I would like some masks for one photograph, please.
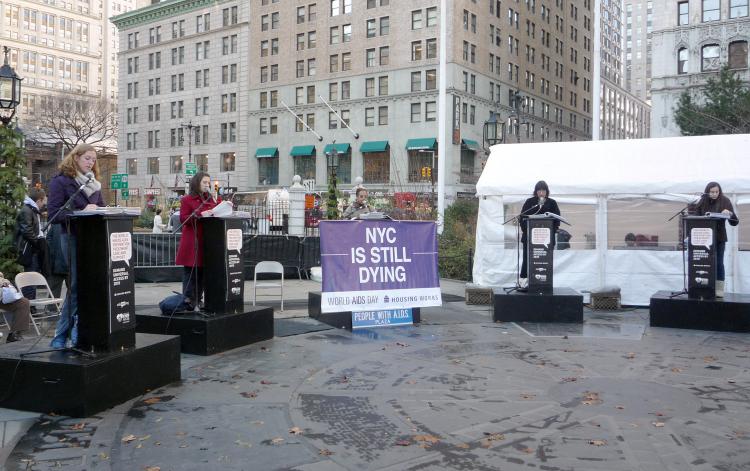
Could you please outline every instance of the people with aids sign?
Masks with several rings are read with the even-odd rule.
[[[349,311],[360,314],[369,311],[393,311],[421,307],[442,306],[438,272],[438,255],[436,226],[433,221],[361,220],[343,221],[321,221],[320,226],[322,281],[321,311],[325,313]],[[374,317],[384,323],[382,313]]]

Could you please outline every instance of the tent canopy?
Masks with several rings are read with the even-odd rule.
[[[565,142],[500,145],[492,146],[490,156],[477,184],[477,195],[530,195],[537,180],[544,180],[549,184],[551,195],[568,195],[615,194],[690,193],[701,192],[709,181],[718,181],[725,193],[750,193],[750,134],[731,135],[625,140]]]

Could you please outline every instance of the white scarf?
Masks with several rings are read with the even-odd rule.
[[[101,183],[94,178],[89,182],[87,183],[88,179],[85,175],[80,172],[77,172],[76,181],[79,185],[85,185],[83,191],[88,199],[93,193],[101,190]]]

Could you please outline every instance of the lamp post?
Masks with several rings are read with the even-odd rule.
[[[189,139],[188,137],[189,151],[189,162],[193,163],[192,162],[192,135],[193,129],[199,128],[201,126],[197,125],[193,125],[191,120],[186,124],[182,123],[181,126],[188,129]]]
[[[332,145],[330,154],[326,154],[327,164],[329,171],[328,199],[327,208],[327,219],[339,219],[338,209],[337,186],[337,179],[336,174],[339,163],[339,159],[338,152],[336,148],[336,144],[334,139]]]
[[[483,148],[488,155],[491,146],[502,143],[505,138],[505,123],[498,120],[499,112],[495,111],[490,111],[490,115],[488,120],[484,122],[483,131]]]
[[[15,71],[9,64],[9,57],[10,49],[4,45],[4,63],[0,69],[0,120],[7,128],[14,116],[21,99],[21,82],[23,79],[18,76]]]
[[[525,109],[526,105],[527,97],[524,97],[520,92],[520,90],[516,90],[513,95],[513,103],[512,103],[514,111],[509,117],[509,126],[512,126],[515,132],[517,142],[520,143],[520,126],[524,124],[528,126],[530,122],[521,120],[522,113],[524,113],[521,108]]]
[[[429,169],[429,176],[431,184],[431,199],[430,201],[431,207],[435,207],[435,200],[434,202],[435,196],[435,150],[428,150],[422,149],[417,151],[420,153],[430,154],[431,160],[431,165]]]

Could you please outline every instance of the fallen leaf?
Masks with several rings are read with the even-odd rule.
[[[140,442],[136,447],[136,449],[141,449],[143,446],[142,442],[141,444]]]
[[[242,377],[242,375],[240,374],[236,374],[231,377],[233,379],[241,379]]]
[[[144,471],[161,471],[161,468],[158,466],[146,466],[145,468],[144,466]]]
[[[175,434],[178,436],[183,437],[181,436],[186,436],[187,434],[187,433],[183,431],[179,431]]]
[[[585,396],[583,397],[582,404],[585,405],[595,405],[600,404],[603,402],[600,398],[598,393],[594,392],[586,392]]]
[[[655,412],[654,415],[658,417],[663,417],[665,414],[661,412]]]
[[[335,453],[327,449],[322,449],[320,450],[319,451],[319,455],[324,456],[329,456],[334,454]]]
[[[464,443],[461,443],[456,445],[456,447],[460,449],[468,449],[471,447],[468,444]]]
[[[107,453],[103,452],[102,452],[98,454],[98,457],[103,460],[107,460],[109,459],[109,455]]]
[[[535,451],[533,449],[529,447],[526,447],[519,450],[527,454],[531,454]]]
[[[157,397],[153,397],[142,401],[146,404],[150,405],[155,404],[161,402],[161,398]]]
[[[267,380],[261,380],[260,384],[267,385],[276,384],[272,382]]]
[[[144,441],[150,439],[148,438],[152,438],[151,437],[150,433],[149,435],[144,436],[138,439],[141,441]]]
[[[521,398],[526,400],[533,399],[535,398],[535,394],[525,393],[521,393],[520,396]]]
[[[732,384],[736,383],[736,381],[732,379],[730,379],[729,378],[728,383]]]
[[[431,444],[438,443],[439,441],[440,440],[436,437],[431,435],[415,435],[414,438],[415,441],[427,442]]]
[[[280,444],[284,442],[284,439],[280,437],[276,437],[272,439],[271,438],[271,443],[275,445],[276,445]]]
[[[408,347],[409,345],[405,343],[400,342],[396,342],[396,345],[399,346],[404,347]]]
[[[400,446],[410,446],[411,444],[412,443],[408,440],[397,440],[395,443],[395,445]]]
[[[634,352],[630,352],[626,354],[626,358],[629,359],[634,359],[636,355]]]
[[[122,438],[122,442],[125,443],[129,443],[136,440],[137,438],[135,435],[131,434],[128,435]]]
[[[579,379],[576,377],[566,377],[561,380],[564,382],[575,382]]]
[[[241,395],[242,396],[246,398],[256,398],[257,396],[257,392],[255,391],[247,391],[249,392],[244,392],[240,393]]]
[[[179,448],[186,448],[189,446],[186,444],[181,444],[180,443]]]
[[[86,424],[85,422],[81,422],[76,424],[75,424],[72,426],[71,427],[72,430],[81,430],[85,428]]]
[[[157,423],[161,422],[163,419],[163,417],[159,417],[154,421]]]
[[[302,429],[298,427],[295,426],[289,430],[289,433],[295,435],[299,435],[303,433]]]
[[[703,358],[704,362],[708,363],[716,361],[716,358],[712,356],[706,356]]]
[[[410,384],[412,385],[418,383],[414,380],[410,380],[405,383]]]
[[[682,369],[677,367],[673,367],[672,369],[671,367],[671,371],[675,373],[679,373],[683,370]]]
[[[244,442],[240,440],[235,440],[235,442],[234,443],[241,447],[250,448],[252,447],[252,444],[249,442]]]
[[[616,409],[620,410],[624,410],[625,408],[625,407],[621,405],[618,405],[617,404]]]
[[[266,347],[261,347],[260,350],[264,352],[268,352],[270,350]]]
[[[607,444],[607,441],[602,439],[593,439],[589,441],[590,446],[591,445],[598,446],[603,446]]]
[[[486,440],[491,441],[504,440],[505,438],[504,434],[499,433],[485,432],[484,431],[485,439]]]
[[[665,423],[663,422],[652,422],[652,426],[653,425],[656,427],[664,427],[665,425]]]
[[[252,424],[255,425],[259,425],[257,426],[264,425],[264,422],[262,421],[253,421]]]

